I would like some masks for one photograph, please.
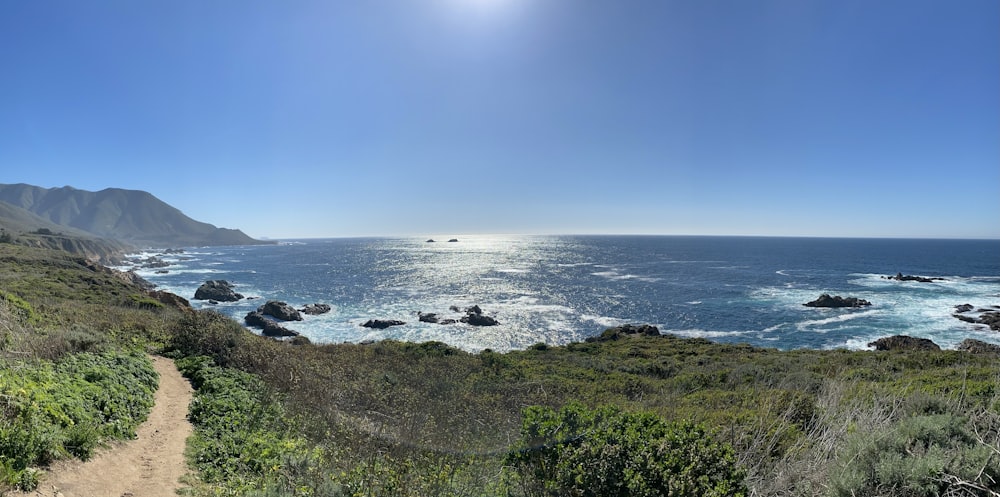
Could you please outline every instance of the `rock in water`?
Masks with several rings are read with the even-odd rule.
[[[360,325],[367,328],[380,329],[384,329],[392,326],[396,326],[405,325],[406,323],[402,321],[396,320],[370,320]]]
[[[903,275],[902,273],[898,273],[894,276],[890,276],[886,279],[901,281],[914,281],[924,283],[930,283],[936,281],[945,281],[945,278],[935,277],[927,277],[911,275]]]
[[[853,297],[830,296],[829,294],[822,294],[820,297],[813,301],[803,304],[804,306],[815,307],[835,308],[850,307],[854,308],[868,306],[872,305],[869,301]]]
[[[235,292],[233,285],[224,280],[210,280],[201,285],[196,291],[194,298],[196,300],[213,300],[221,302],[232,302],[240,300],[244,298],[241,294]]]
[[[466,309],[466,315],[460,319],[461,322],[476,326],[494,326],[500,323],[494,318],[483,314],[481,308],[477,305],[475,305]]]
[[[331,306],[327,304],[317,303],[313,304],[308,304],[298,311],[302,313],[310,315],[318,315],[330,312]]]
[[[283,327],[274,321],[268,318],[259,311],[252,311],[245,316],[245,323],[250,326],[262,329],[262,334],[266,336],[280,336],[278,337],[290,336],[294,337],[300,335],[296,332]]]
[[[302,321],[303,319],[300,313],[287,303],[279,301],[269,301],[257,310],[265,315],[268,315],[284,321]]]
[[[919,338],[902,335],[881,338],[873,342],[868,343],[868,347],[875,347],[876,350],[883,351],[906,350],[928,350],[937,351],[941,350],[939,346],[929,339]]]

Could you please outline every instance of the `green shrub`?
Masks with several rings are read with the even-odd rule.
[[[7,306],[11,313],[26,323],[34,323],[38,321],[38,316],[31,304],[14,294],[8,292],[0,291],[0,305]]]
[[[164,308],[164,304],[150,297],[137,294],[130,294],[127,298],[128,304],[140,308],[140,309],[155,310]]]
[[[287,435],[288,427],[280,402],[272,396],[258,377],[238,370],[218,367],[210,357],[198,356],[178,360],[177,364],[182,373],[189,378],[196,389],[196,395],[189,408],[189,418],[195,427],[195,435],[189,442],[190,457],[204,481],[237,494],[280,479],[287,461],[295,459],[290,456],[302,452],[302,440]]]
[[[982,489],[1000,490],[1000,462],[996,457],[995,450],[978,441],[969,428],[967,420],[952,414],[913,415],[896,423],[885,433],[857,433],[848,441],[847,448],[840,456],[832,481],[832,494],[839,497],[856,497],[888,495],[915,497],[950,495],[948,491],[959,491],[971,484]],[[985,491],[973,492],[960,495],[988,495]]]
[[[507,462],[519,468],[523,493],[530,495],[622,496],[723,496],[730,497],[747,495],[742,472],[735,464],[732,449],[711,440],[701,427],[688,423],[669,424],[653,414],[621,412],[614,408],[590,410],[578,404],[570,404],[558,412],[541,406],[525,409],[521,435],[522,449],[510,454]]]

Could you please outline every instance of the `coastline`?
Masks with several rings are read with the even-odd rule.
[[[493,246],[513,245],[513,250],[534,247],[517,237],[503,238],[499,244],[464,236],[461,243],[426,244],[423,238],[293,240],[267,247],[194,248],[167,267],[142,269],[140,275],[185,298],[192,299],[195,287],[207,280],[224,279],[236,285],[239,292],[258,299],[210,306],[241,322],[243,316],[268,300],[286,301],[297,308],[312,303],[328,303],[335,309],[329,316],[309,317],[291,327],[317,343],[359,342],[373,340],[442,341],[469,351],[524,349],[539,341],[555,345],[581,341],[616,325],[649,323],[678,336],[707,338],[722,343],[745,342],[764,347],[867,350],[867,344],[881,337],[905,334],[931,339],[946,348],[956,348],[966,337],[1000,344],[1000,335],[952,318],[955,306],[968,303],[982,309],[1000,304],[1000,277],[981,274],[954,276],[945,271],[918,273],[937,277],[944,272],[946,281],[922,284],[886,280],[896,266],[877,273],[850,273],[841,268],[826,270],[807,268],[748,269],[737,261],[671,262],[671,268],[687,266],[687,278],[723,278],[715,292],[742,285],[717,299],[697,293],[657,304],[643,294],[670,290],[678,284],[703,284],[671,281],[671,275],[650,273],[660,268],[555,258],[539,263],[504,254]],[[426,267],[427,276],[405,267],[394,268],[388,283],[397,285],[418,276],[429,289],[402,287],[378,290],[387,284],[350,270],[371,271],[363,266],[339,269],[331,263],[350,265],[342,252],[414,260]],[[468,307],[477,304],[500,321],[501,326],[487,331],[465,326],[442,327],[419,322],[418,313],[448,313],[449,307]],[[559,301],[559,293],[582,280],[608,292],[631,292],[639,299],[596,297],[610,302],[605,311],[589,307],[600,301]],[[800,305],[827,292],[855,295],[875,302],[870,309],[820,309],[808,311]],[[815,252],[831,253],[857,240],[836,240],[834,248],[825,248],[823,239],[759,240],[766,247],[798,248],[803,241]],[[448,280],[448,268],[463,260],[477,260],[482,267],[465,269],[469,282]],[[405,321],[405,326],[373,331],[360,326],[371,318]],[[675,241],[676,237],[605,237],[601,240]],[[647,305],[645,313],[615,313],[617,307]],[[748,274],[763,281],[753,288],[740,279]],[[687,316],[693,326],[670,322],[671,316]],[[373,295],[369,300],[352,300],[348,292]],[[505,293],[478,291],[485,286],[511,289]],[[573,237],[531,237],[531,240],[577,240]],[[950,248],[959,241],[932,241],[932,245]],[[970,271],[994,266],[988,261],[970,265]],[[721,322],[716,314],[743,313]],[[661,305],[667,313],[657,318],[653,305]],[[312,281],[316,272],[331,275],[323,280]],[[336,288],[328,281],[339,279],[347,282]],[[829,338],[839,333],[846,337],[839,342]],[[287,268],[276,262],[290,256]],[[843,335],[853,329],[863,331],[855,336]],[[194,300],[195,308],[210,307]],[[907,243],[892,239],[892,247]]]

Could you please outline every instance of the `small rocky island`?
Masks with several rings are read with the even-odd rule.
[[[873,305],[869,301],[853,297],[830,296],[829,294],[822,294],[820,297],[813,301],[803,304],[805,306],[812,307],[835,308],[856,308],[869,306]]]
[[[241,294],[235,292],[234,286],[226,280],[210,280],[201,285],[196,291],[194,297],[195,300],[207,300],[219,302],[232,302],[239,301],[245,297]]]
[[[903,275],[900,271],[894,276],[884,276],[881,278],[886,279],[900,281],[913,281],[923,283],[929,283],[937,281],[947,281],[943,278],[939,277],[929,277],[910,275]]]

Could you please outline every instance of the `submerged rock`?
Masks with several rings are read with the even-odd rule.
[[[392,326],[396,326],[405,325],[406,323],[402,321],[396,320],[369,320],[361,325],[362,326],[367,328],[380,329],[384,329]]]
[[[213,300],[221,302],[233,302],[243,299],[243,295],[235,292],[233,285],[225,280],[209,280],[202,284],[196,291],[194,297],[195,300]]]
[[[284,321],[302,321],[303,319],[300,313],[287,303],[279,301],[268,301],[262,306],[258,308],[258,311],[265,315],[268,315]]]
[[[876,350],[881,351],[908,350],[930,350],[937,351],[941,350],[939,346],[932,341],[928,339],[913,337],[902,335],[881,338],[873,342],[868,343],[868,347],[875,347]]]
[[[836,308],[850,307],[853,308],[868,306],[872,305],[870,301],[853,297],[830,296],[829,294],[822,294],[820,297],[813,301],[803,304],[805,306],[813,307]]]

